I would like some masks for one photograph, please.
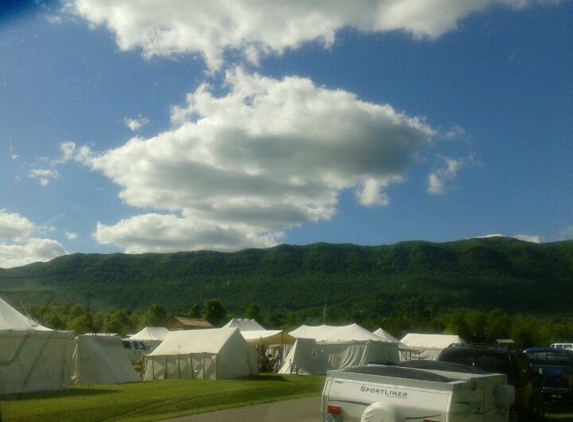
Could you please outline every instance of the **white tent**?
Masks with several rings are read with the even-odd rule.
[[[142,329],[142,330],[135,334],[130,336],[129,338],[134,340],[138,340],[148,347],[150,351],[152,351],[161,344],[169,332],[168,328],[162,327],[146,327]]]
[[[27,392],[55,390],[68,388],[71,380],[74,332],[65,332],[53,330],[40,325],[17,311],[2,299],[0,297],[0,394],[7,394]]]
[[[249,344],[262,344],[273,345],[294,344],[295,338],[282,330],[265,330],[255,319],[236,319],[234,318],[222,328],[230,328],[235,327],[239,329],[242,335]]]
[[[465,343],[463,339],[457,335],[427,334],[409,333],[400,340],[406,349],[402,356],[402,360],[435,360],[444,348],[452,344]]]
[[[326,374],[326,370],[333,369],[329,362],[328,357],[323,351],[323,345],[319,345],[315,339],[305,338],[298,338],[286,358],[284,364],[278,372],[284,374]]]
[[[231,319],[223,328],[237,327],[243,337],[250,345],[254,347],[258,354],[258,367],[260,372],[277,372],[283,364],[283,358],[285,354],[285,346],[294,344],[296,339],[294,337],[282,330],[265,330],[255,319]]]
[[[410,360],[411,352],[406,346],[390,334],[381,328],[379,328],[372,333],[380,337],[386,341],[393,342],[397,343],[399,348],[400,361]]]
[[[157,349],[145,356],[145,365],[144,380],[148,381],[160,379],[211,379],[240,378],[258,375],[256,352],[244,339],[237,328],[220,328],[214,329],[171,331]]]
[[[128,357],[125,351],[120,337],[114,336],[81,335],[76,337],[73,357],[74,359],[74,368],[72,378],[73,384],[115,384],[142,381],[140,376],[135,370]]]
[[[279,372],[284,373],[318,373],[313,371],[322,368],[320,373],[324,373],[328,369],[338,369],[365,364],[375,361],[386,361],[398,363],[399,359],[399,353],[398,342],[386,341],[356,324],[344,326],[308,326],[304,325],[289,333],[298,340],[287,356],[284,363]],[[309,339],[315,342],[301,341],[301,339]]]
[[[253,319],[249,319],[233,318],[222,328],[230,328],[234,327],[239,328],[240,331],[260,331],[265,330],[257,321]]]
[[[391,342],[399,343],[399,340],[394,337],[390,334],[381,328],[379,328],[372,333],[374,334],[386,341]]]
[[[242,335],[249,344],[256,344],[277,345],[294,344],[296,339],[292,336],[282,330],[262,330],[258,331],[240,331]]]

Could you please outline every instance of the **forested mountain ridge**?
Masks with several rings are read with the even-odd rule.
[[[37,263],[18,268],[0,269],[0,297],[12,303],[38,305],[50,303],[78,304],[91,309],[114,309],[143,310],[156,303],[161,304],[171,313],[186,313],[192,305],[217,298],[229,312],[240,313],[251,303],[257,303],[265,313],[287,313],[293,311],[307,315],[321,315],[327,311],[330,320],[363,320],[369,318],[405,314],[421,316],[460,308],[487,311],[498,308],[510,313],[524,313],[540,315],[570,314],[573,294],[573,241],[536,244],[509,238],[495,237],[440,243],[413,241],[384,246],[364,246],[320,243],[304,246],[282,245],[266,249],[251,249],[233,253],[223,253],[210,251],[131,255],[121,254],[73,254],[57,258],[47,263]]]

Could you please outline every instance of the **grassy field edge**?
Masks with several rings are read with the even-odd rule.
[[[253,379],[204,381],[205,380],[168,380],[116,385],[77,386],[61,391],[36,393],[0,397],[0,413],[2,422],[39,422],[59,420],[74,422],[130,422],[139,421],[148,422],[213,411],[264,403],[316,396],[320,395],[325,376],[267,375],[262,375]]]

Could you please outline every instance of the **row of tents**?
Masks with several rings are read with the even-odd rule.
[[[52,330],[39,324],[17,311],[0,298],[0,395],[26,392],[64,389],[73,384],[111,384],[168,379],[209,379],[242,378],[257,375],[261,369],[286,374],[325,374],[327,370],[377,362],[398,362],[403,360],[436,358],[439,351],[450,344],[464,342],[457,336],[409,334],[399,341],[381,328],[372,333],[356,324],[339,327],[325,325],[317,326],[302,326],[288,333],[281,330],[266,330],[254,320],[233,319],[223,328],[171,331],[161,327],[147,327],[129,338],[143,342],[150,351],[145,356],[142,374],[136,372],[123,347],[121,338],[115,336],[83,335],[76,336],[74,332]]]

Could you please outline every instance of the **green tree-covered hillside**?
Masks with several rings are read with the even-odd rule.
[[[187,313],[193,305],[215,298],[231,313],[242,313],[250,304],[257,303],[262,313],[287,315],[292,312],[317,318],[327,316],[330,321],[355,321],[401,315],[429,316],[457,309],[475,309],[483,312],[502,308],[505,312],[541,315],[571,314],[571,302],[566,299],[573,296],[573,241],[537,244],[499,237],[440,243],[415,241],[383,246],[334,245],[321,243],[304,246],[282,245],[267,249],[254,249],[231,253],[222,253],[209,251],[135,255],[115,254],[75,254],[61,257],[46,263],[37,263],[17,268],[0,270],[0,297],[12,303],[39,306],[52,303],[77,304],[92,310],[119,309],[141,311],[156,303],[162,304],[170,313]]]

